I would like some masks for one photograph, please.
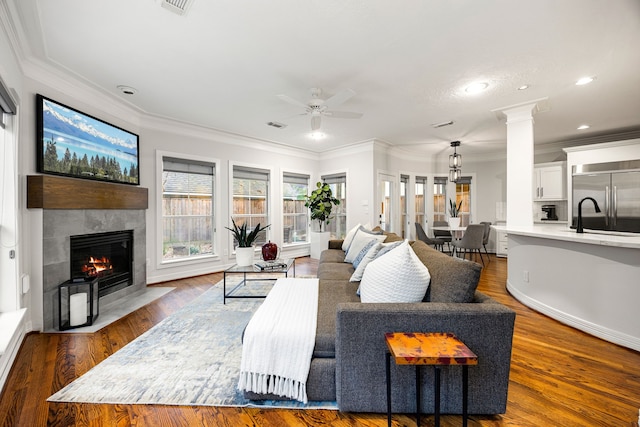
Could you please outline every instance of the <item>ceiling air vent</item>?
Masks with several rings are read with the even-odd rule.
[[[452,125],[455,123],[452,121],[446,121],[448,122],[437,123],[430,125],[434,128],[438,128]]]
[[[288,125],[282,123],[271,121],[266,123],[268,124],[266,125],[271,126],[280,129],[284,128]]]
[[[161,0],[161,5],[168,10],[179,15],[185,15],[187,12],[193,1],[194,0]]]

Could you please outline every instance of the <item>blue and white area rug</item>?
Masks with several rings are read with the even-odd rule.
[[[237,388],[242,350],[241,335],[252,315],[263,301],[262,299],[229,299],[223,306],[221,281],[204,293],[193,302],[167,318],[48,399],[53,402],[67,402],[113,404],[143,404],[221,406],[326,409],[337,409],[336,401],[305,403],[294,401],[248,401]],[[253,282],[249,285],[254,292],[267,293],[273,282]]]

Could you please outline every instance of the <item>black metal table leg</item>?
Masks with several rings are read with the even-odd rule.
[[[421,396],[420,377],[421,371],[420,366],[422,365],[416,365],[416,370],[415,368],[416,374],[416,423],[417,427],[421,426],[420,425],[420,408]]]
[[[440,426],[440,390],[441,386],[440,381],[440,370],[441,372],[440,366],[434,365],[434,397],[434,410],[435,426],[438,427]]]
[[[390,369],[390,362],[391,356],[390,352],[386,352],[386,377],[387,399],[387,413],[388,427],[391,427],[391,392]]]
[[[462,375],[463,379],[463,427],[467,427],[468,413],[467,414],[468,408],[468,366],[463,364],[463,371]]]

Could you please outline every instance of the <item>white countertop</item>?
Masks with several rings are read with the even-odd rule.
[[[579,234],[573,229],[560,225],[541,225],[536,224],[529,226],[514,226],[498,225],[492,226],[494,229],[512,234],[533,237],[544,238],[578,243],[629,248],[640,249],[640,234],[632,233],[628,233],[624,235],[610,234],[606,232],[593,231],[585,230],[585,233]]]

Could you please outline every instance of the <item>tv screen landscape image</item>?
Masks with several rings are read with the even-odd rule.
[[[37,114],[37,172],[135,185],[139,185],[139,136],[38,94],[36,98]]]

